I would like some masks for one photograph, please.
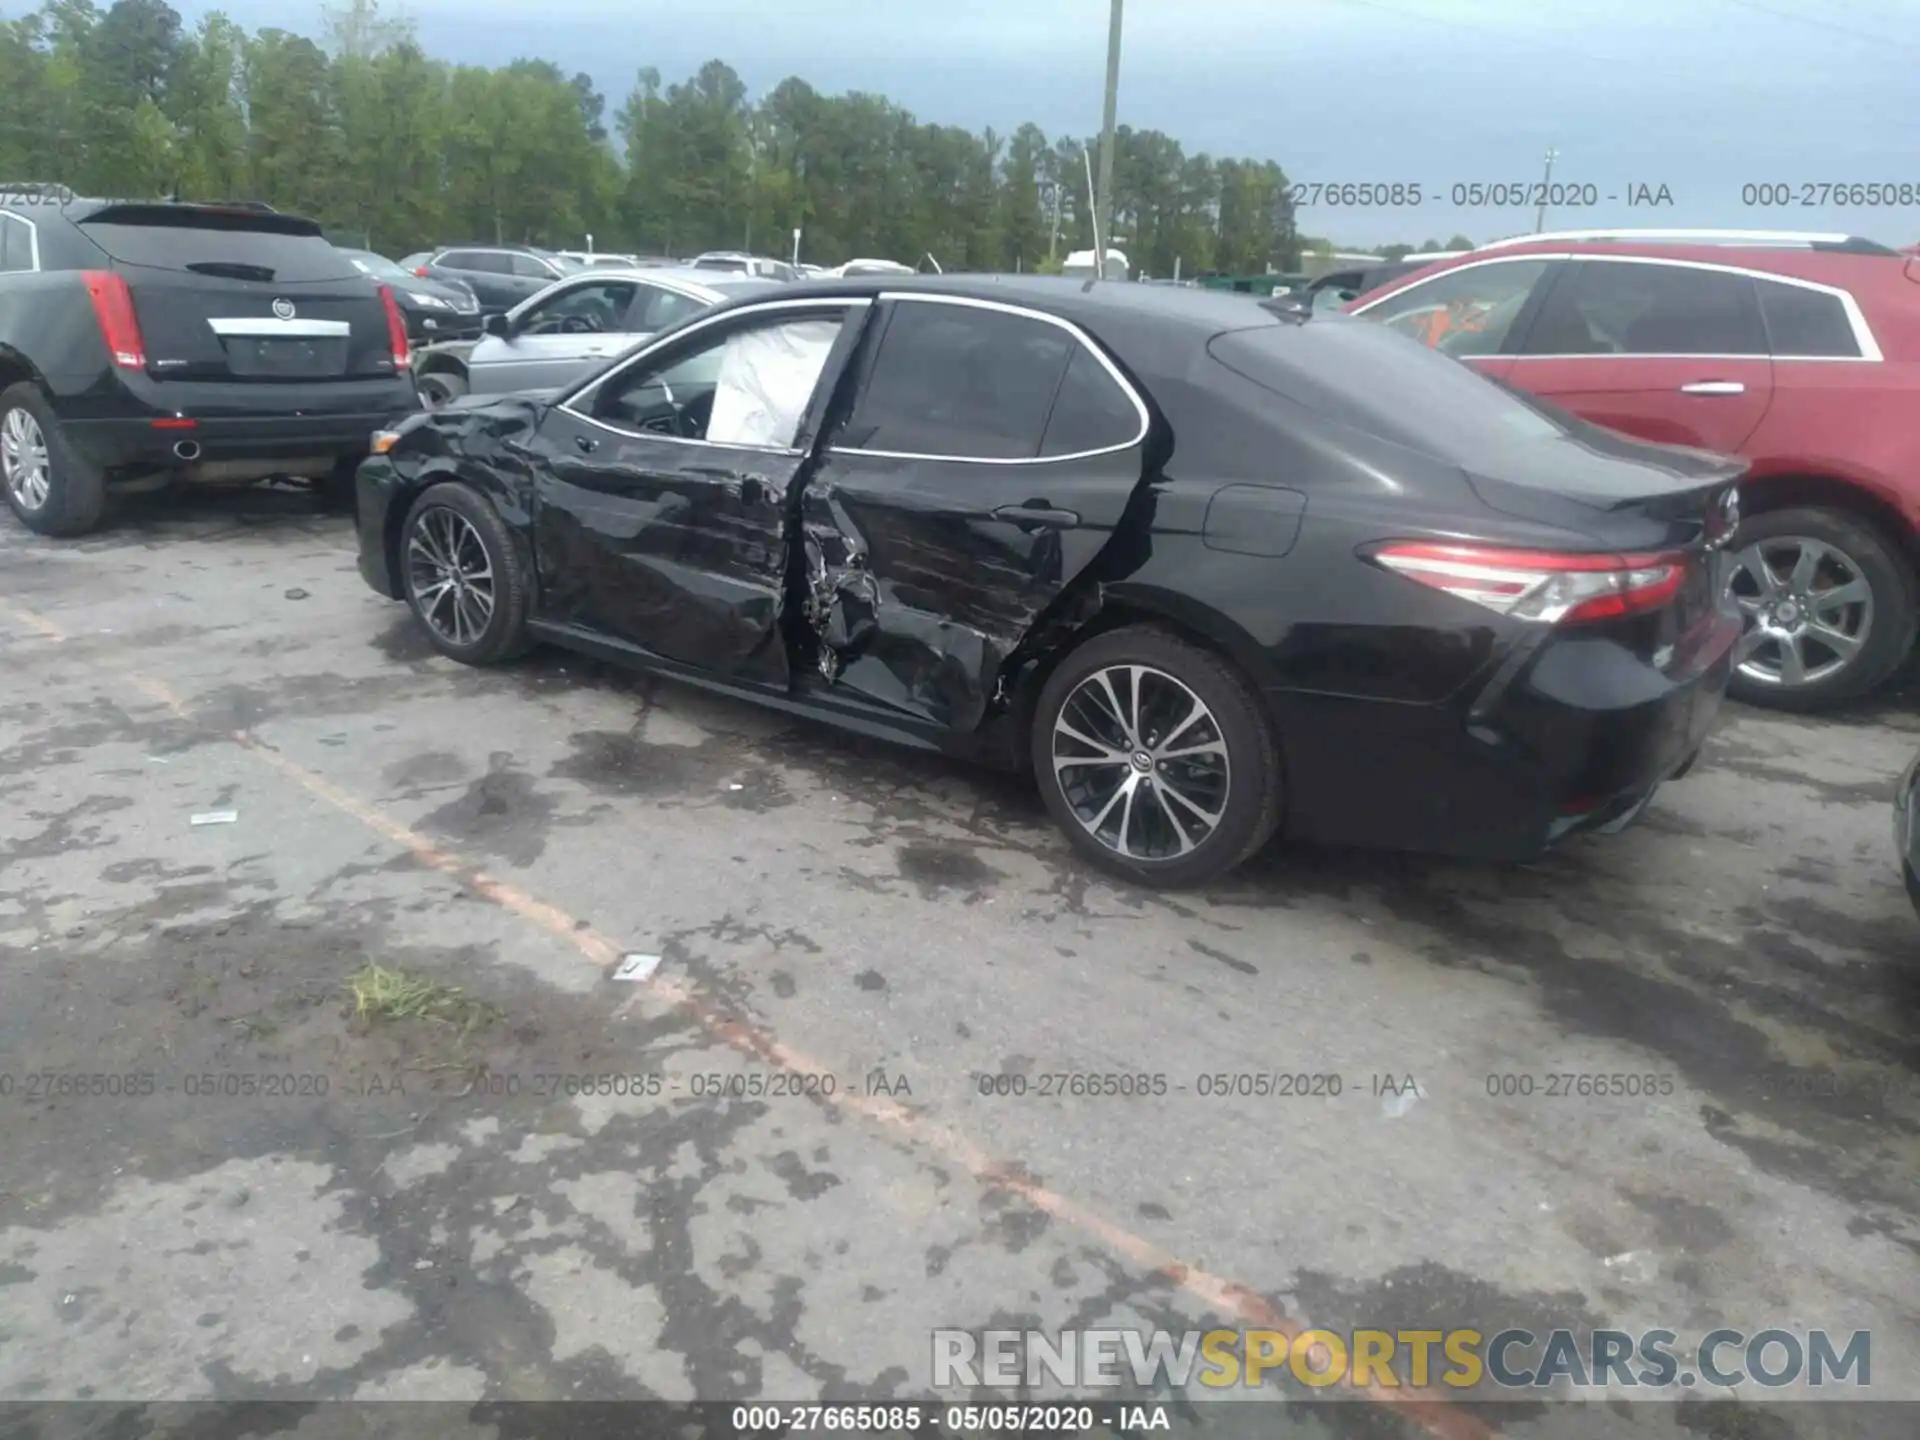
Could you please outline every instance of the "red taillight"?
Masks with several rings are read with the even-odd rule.
[[[197,419],[177,415],[173,416],[155,418],[150,423],[151,428],[161,430],[187,430],[197,428]]]
[[[131,369],[144,369],[146,365],[143,339],[128,285],[122,276],[111,272],[85,271],[82,277],[90,298],[105,342],[116,366]]]
[[[406,368],[410,360],[410,348],[405,321],[390,287],[381,284],[379,292],[386,315],[393,360],[396,368]]]
[[[416,268],[413,272],[418,278],[431,278],[428,266],[421,266]]]
[[[1487,546],[1407,542],[1385,545],[1372,553],[1377,562],[1414,581],[1515,618],[1550,624],[1580,623],[1626,616],[1660,609],[1672,601],[1683,587],[1687,557],[1680,553],[1630,554],[1536,551]]]

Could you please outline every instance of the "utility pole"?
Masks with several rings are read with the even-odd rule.
[[[1056,181],[1052,186],[1052,221],[1048,256],[1049,262],[1055,261],[1060,234],[1062,211],[1062,185]]]
[[[1111,9],[1102,133],[1100,151],[1096,230],[1094,242],[1096,250],[1096,272],[1102,279],[1106,278],[1106,256],[1104,251],[1110,242],[1113,201],[1112,191],[1117,103],[1121,49],[1123,0],[1111,0]]]
[[[1549,148],[1545,155],[1545,175],[1536,224],[1536,233],[1544,232],[1547,209],[1548,193],[1550,189],[1554,163],[1558,156],[1557,149]]]

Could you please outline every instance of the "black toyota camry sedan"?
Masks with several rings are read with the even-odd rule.
[[[882,737],[1032,770],[1052,814],[1080,852],[1122,876],[1156,886],[1197,882],[1230,869],[1272,836],[1522,860],[1573,831],[1619,828],[1695,756],[1719,708],[1740,628],[1717,579],[1740,461],[1630,441],[1512,392],[1381,326],[1202,290],[1029,277],[884,277],[806,282],[703,311],[562,391],[457,404],[383,432],[359,473],[361,571],[376,591],[409,604],[435,647],[455,660],[487,665],[548,641]]]

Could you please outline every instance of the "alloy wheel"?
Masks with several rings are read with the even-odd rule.
[[[439,638],[459,648],[474,645],[482,638],[492,620],[497,598],[492,567],[479,532],[466,518],[448,507],[436,505],[421,511],[412,524],[407,547],[407,572],[409,589],[418,613]]]
[[[50,492],[50,465],[47,443],[35,417],[24,407],[15,407],[7,412],[0,424],[0,470],[10,493],[23,510],[38,511],[46,502]]]
[[[1858,564],[1848,554],[1819,539],[1788,535],[1759,540],[1735,555],[1729,582],[1731,595],[1748,626],[1742,643],[1741,674],[1759,684],[1792,689],[1826,680],[1850,666],[1866,645],[1873,621],[1873,592]]]
[[[1141,665],[1115,665],[1096,670],[1077,685],[1060,707],[1051,735],[1052,764],[1062,793],[1077,822],[1100,844],[1124,858],[1137,861],[1169,860],[1190,854],[1212,836],[1224,818],[1231,789],[1231,772],[1224,734],[1214,714],[1191,688],[1167,672]]]

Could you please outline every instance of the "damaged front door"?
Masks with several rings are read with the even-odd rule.
[[[808,613],[823,680],[928,722],[964,732],[980,724],[1007,659],[1040,614],[1104,548],[1142,480],[1149,411],[1093,340],[1063,320],[1016,306],[917,293],[890,297],[875,350],[845,422],[836,428],[802,494]]]
[[[615,370],[549,411],[537,435],[535,542],[543,620],[616,640],[738,682],[785,686],[791,677],[781,624],[787,564],[789,497],[807,456],[800,430],[842,331],[855,305],[782,302],[716,316]]]

